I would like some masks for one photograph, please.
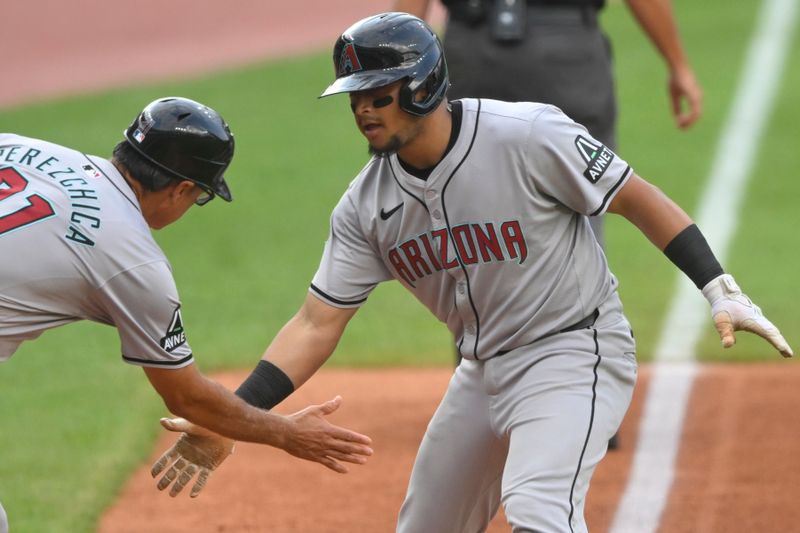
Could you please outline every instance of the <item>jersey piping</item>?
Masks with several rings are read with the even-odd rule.
[[[352,301],[341,300],[329,295],[320,289],[313,283],[311,283],[310,288],[319,295],[328,300],[332,302],[337,304],[342,305],[352,306],[361,304],[365,302],[367,298],[364,298]]]
[[[177,366],[182,365],[192,360],[194,354],[190,354],[179,360],[171,361],[158,361],[154,360],[129,357],[122,353],[122,358],[126,361],[131,363],[144,364],[150,366]]]
[[[478,106],[476,112],[475,124],[469,146],[461,160],[456,166],[447,179],[442,189],[442,209],[447,229],[451,242],[455,242],[448,215],[445,197],[448,186],[454,176],[470,154],[476,138],[480,120],[481,106],[481,100],[478,98]],[[457,246],[455,248],[455,254],[465,278],[468,298],[475,317],[475,339],[473,347],[473,354],[478,360],[478,344],[480,336],[480,318],[472,296],[469,276],[460,253]],[[458,346],[459,353],[461,353],[464,337],[463,335]]]
[[[599,208],[595,211],[590,214],[590,216],[595,216],[603,212],[609,200],[615,193],[618,188],[626,181],[630,174],[632,170],[629,164],[625,170],[622,174],[622,176],[607,193],[604,198]]]
[[[569,503],[570,511],[568,519],[569,530],[573,533],[572,520],[575,512],[573,500],[575,485],[582,468],[582,464],[591,434],[594,422],[596,405],[598,376],[597,370],[602,358],[599,354],[599,346],[597,336],[597,329],[592,328],[594,345],[595,345],[594,352],[597,358],[596,362],[593,368],[592,399],[589,423],[583,447],[580,455],[575,473],[570,490]]]
[[[394,167],[389,158],[389,167],[391,171],[394,180],[399,188],[404,192],[420,203],[427,212],[429,211],[427,206],[419,197],[415,195],[402,185],[396,174]]]

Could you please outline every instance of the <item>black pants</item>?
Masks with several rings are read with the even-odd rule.
[[[611,52],[609,42],[598,26],[594,9],[574,7],[549,7],[532,5],[527,8],[526,36],[521,41],[511,44],[500,43],[492,39],[488,22],[473,24],[451,16],[448,21],[443,42],[452,85],[449,95],[451,99],[466,97],[479,97],[510,101],[533,101],[556,105],[575,121],[585,126],[593,136],[613,150],[615,146],[616,105],[614,93]]]

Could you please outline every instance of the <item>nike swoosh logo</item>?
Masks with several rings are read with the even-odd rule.
[[[381,219],[385,221],[389,219],[393,214],[403,207],[404,203],[402,201],[400,204],[388,211],[386,211],[382,208],[381,207],[380,215]]]

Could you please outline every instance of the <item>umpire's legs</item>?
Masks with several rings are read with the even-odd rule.
[[[397,531],[401,533],[478,533],[484,531],[499,506],[500,480],[507,450],[507,440],[496,436],[489,422],[489,406],[483,383],[483,363],[465,359],[456,370],[444,398],[430,422],[420,447],[412,472],[407,494],[400,512]]]

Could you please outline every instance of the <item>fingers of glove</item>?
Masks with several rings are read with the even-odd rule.
[[[750,319],[743,321],[740,327],[743,330],[751,332],[756,334],[767,340],[771,344],[785,357],[792,357],[793,353],[790,347],[780,332],[767,318],[762,316],[757,319]]]
[[[194,476],[197,471],[197,466],[193,464],[189,463],[183,471],[182,470],[173,484],[170,492],[170,496],[173,497],[177,496],[181,491],[191,480]]]
[[[714,324],[719,334],[723,347],[728,348],[735,344],[734,328],[730,313],[726,311],[721,311],[713,315]]]
[[[174,418],[160,418],[160,424],[167,430],[175,432],[182,432],[193,436],[223,438],[217,434],[201,426],[199,426],[183,418],[178,417]]]
[[[185,419],[177,417],[179,418],[161,418],[159,421],[162,426],[166,429],[173,432],[190,432],[194,425]]]
[[[160,490],[163,490],[173,482],[180,472],[184,469],[186,465],[186,461],[181,457],[176,463],[171,466],[157,484],[157,488]]]
[[[192,488],[190,495],[193,498],[197,497],[206,485],[208,478],[210,474],[210,470],[205,468],[201,468],[199,473],[198,478]]]
[[[776,329],[775,331],[768,334],[766,338],[781,354],[784,358],[789,358],[793,356],[793,352],[791,348],[788,343],[779,331]]]
[[[204,437],[198,437],[191,435],[186,435],[186,438],[181,438],[176,447],[181,455],[189,461],[202,467],[205,467],[213,470],[221,464],[232,452],[234,445],[233,441]]]
[[[151,467],[151,473],[152,477],[156,477],[166,466],[167,464],[171,464],[179,455],[176,450],[174,445],[161,456]]]

